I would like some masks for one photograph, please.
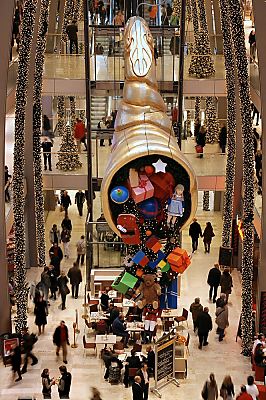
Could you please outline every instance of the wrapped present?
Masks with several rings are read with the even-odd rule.
[[[156,236],[152,236],[146,241],[145,245],[150,249],[153,250],[154,253],[157,253],[162,247],[162,245],[159,240]]]
[[[129,183],[131,188],[136,187],[138,186],[139,182],[139,180],[138,171],[132,168],[130,168],[129,173]]]
[[[136,220],[136,216],[133,214],[120,214],[117,220],[117,224],[121,226],[125,231],[126,232],[124,232],[120,230],[121,234],[122,241],[126,244],[132,245],[136,245],[140,244],[140,233]]]
[[[137,203],[141,202],[154,196],[154,188],[149,178],[145,175],[140,175],[139,178],[138,186],[136,187],[131,187],[131,196],[134,200]]]
[[[173,279],[168,287],[163,287],[162,289],[162,293],[160,297],[160,308],[162,309],[166,309],[170,308],[172,309],[176,309],[178,305],[178,278],[174,279],[174,281]]]
[[[148,264],[149,267],[153,269],[157,268],[156,267],[159,263],[159,262],[165,258],[165,255],[160,249],[157,253],[157,259],[154,261],[150,261]]]
[[[127,272],[124,272],[118,276],[113,283],[112,286],[113,289],[116,290],[121,293],[125,294],[128,290],[129,288],[133,289],[138,280],[138,278],[134,277],[134,276]]]
[[[169,175],[173,176],[169,173],[167,173],[159,172],[155,174],[149,177],[149,178],[151,182],[154,187],[154,197],[158,198],[160,201],[165,202],[168,198],[172,197],[173,191],[173,185],[174,181]]]
[[[172,270],[180,274],[184,272],[190,264],[191,262],[186,250],[177,247],[168,255],[167,260],[168,261],[170,265]]]
[[[144,273],[144,269],[140,268],[137,268],[136,271],[136,276],[140,278],[142,277]]]
[[[163,260],[161,260],[158,264],[157,266],[161,269],[162,272],[166,272],[169,271],[170,267],[170,264],[167,262]]]
[[[148,258],[143,251],[139,250],[134,256],[132,259],[136,265],[137,264],[138,264],[144,267],[145,266],[148,264],[149,260]]]

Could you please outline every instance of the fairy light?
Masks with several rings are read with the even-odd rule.
[[[214,143],[218,141],[219,133],[219,124],[217,118],[217,113],[215,105],[215,98],[213,97],[207,96],[206,99],[206,126],[207,130],[206,135],[206,142],[209,143]]]

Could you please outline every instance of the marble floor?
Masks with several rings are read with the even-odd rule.
[[[83,290],[81,290],[79,299],[75,300],[68,296],[67,301],[67,308],[63,311],[59,309],[60,303],[59,299],[51,303],[45,334],[40,336],[35,346],[34,352],[39,359],[39,363],[33,367],[29,366],[28,371],[21,382],[11,384],[11,372],[9,367],[0,366],[0,399],[14,400],[21,396],[34,396],[38,399],[42,399],[41,390],[41,380],[40,376],[42,369],[48,367],[52,376],[58,377],[58,368],[62,363],[62,356],[57,359],[52,341],[52,335],[55,328],[61,319],[65,320],[70,332],[70,342],[73,343],[73,335],[72,324],[75,320],[75,310],[78,310],[80,334],[77,339],[78,349],[68,348],[68,368],[73,376],[73,381],[70,398],[74,400],[84,400],[90,398],[90,387],[95,386],[100,390],[103,400],[110,398],[110,394],[118,400],[128,400],[132,398],[131,389],[125,389],[122,385],[112,386],[103,379],[104,368],[100,360],[92,352],[83,357],[82,337],[85,330],[84,321],[81,317],[83,313]],[[225,374],[231,374],[237,392],[241,384],[245,382],[246,376],[251,373],[250,363],[248,359],[241,356],[241,343],[235,341],[241,306],[241,295],[240,276],[238,272],[232,271],[234,286],[229,305],[229,317],[230,325],[227,330],[225,340],[219,344],[214,328],[209,337],[209,346],[199,351],[197,337],[193,334],[191,316],[189,315],[189,331],[191,335],[190,354],[188,361],[188,376],[186,380],[180,379],[180,388],[170,385],[162,390],[162,399],[199,400],[203,384],[210,372],[214,372],[219,386]],[[210,307],[210,313],[213,318],[215,306],[208,301],[208,286],[206,282],[208,270],[217,260],[221,237],[221,213],[212,211],[202,212],[202,199],[200,199],[197,215],[198,219],[203,228],[207,220],[213,224],[215,234],[210,254],[204,254],[202,242],[192,259],[191,265],[181,278],[181,294],[178,307],[181,314],[183,307],[188,308],[196,296],[200,296],[202,305]],[[66,272],[71,265],[75,258],[75,244],[79,237],[84,231],[85,217],[79,217],[75,205],[70,208],[70,216],[73,226],[73,232],[70,249],[70,260],[64,260],[62,266]],[[49,213],[46,224],[46,236],[53,222],[59,224],[63,217],[58,208],[55,212]],[[35,268],[28,271],[28,282],[34,280],[38,281],[41,271]],[[37,331],[34,321],[32,304],[29,300],[29,326],[32,331]],[[183,247],[190,252],[191,246],[187,230],[183,233]],[[56,388],[53,386],[53,398],[58,398]],[[95,213],[99,213],[99,199],[97,199]],[[150,398],[155,399],[154,395],[150,393]],[[50,245],[47,239],[47,250]],[[213,201],[211,194],[211,210]],[[188,331],[184,328],[184,336]],[[70,192],[72,199],[74,194]]]

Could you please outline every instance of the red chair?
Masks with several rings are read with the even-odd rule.
[[[257,386],[259,393],[259,400],[266,400],[266,386],[262,385],[257,385]]]
[[[93,342],[86,342],[85,335],[83,335],[83,342],[84,354],[82,355],[85,355],[86,349],[91,349],[95,350],[96,356],[97,354],[97,347],[95,342],[91,343]]]
[[[96,330],[98,334],[105,334],[107,331],[107,326],[105,321],[101,320],[97,322],[96,325]]]
[[[255,365],[255,379],[256,381],[260,381],[264,382],[264,367],[262,367]]]
[[[183,307],[182,315],[175,318],[175,320],[178,324],[179,326],[179,323],[184,322],[186,322],[187,323],[187,327],[188,329],[188,310],[187,310],[184,308]]]
[[[141,352],[142,350],[142,345],[140,344],[134,343],[133,346],[133,350],[136,352]]]

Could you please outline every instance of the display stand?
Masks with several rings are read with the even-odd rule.
[[[161,395],[160,391],[161,389],[171,383],[176,384],[174,385],[179,386],[179,382],[175,377],[175,345],[176,337],[170,339],[169,335],[165,335],[165,341],[163,336],[160,340],[155,346],[155,386],[150,390],[161,399]]]

